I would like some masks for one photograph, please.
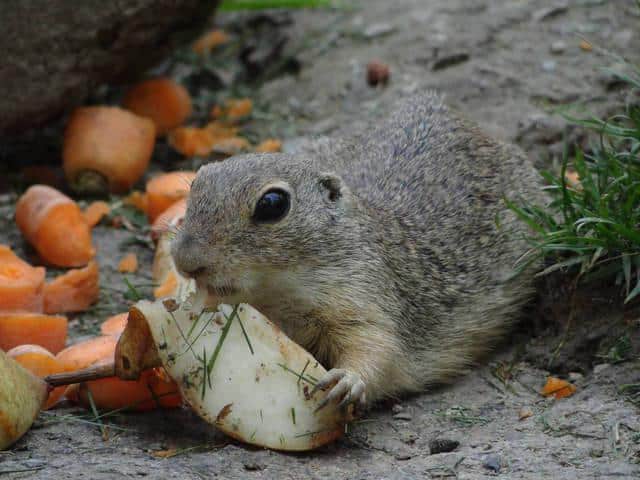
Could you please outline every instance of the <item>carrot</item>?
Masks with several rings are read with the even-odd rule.
[[[89,392],[97,408],[104,410],[127,409],[138,411],[147,411],[158,407],[173,408],[181,405],[182,401],[177,384],[164,374],[158,372],[159,369],[151,369],[143,372],[138,380],[122,380],[116,376],[85,382],[79,386],[78,397],[78,402],[88,408],[90,407]]]
[[[28,344],[34,344],[39,345],[54,353],[56,353],[63,349],[66,342],[68,323],[67,318],[63,316],[49,315],[27,312],[18,312],[10,313],[0,313],[0,349],[7,351],[19,345]]]
[[[102,334],[105,335],[119,336],[123,332],[126,327],[129,313],[126,312],[124,313],[117,314],[110,317],[102,323],[100,329]]]
[[[280,152],[282,149],[282,141],[275,139],[267,139],[262,142],[255,147],[255,152],[265,153]]]
[[[102,335],[72,345],[59,352],[56,357],[71,370],[78,370],[86,368],[99,361],[107,359],[113,360],[118,339],[110,335]]]
[[[83,213],[86,221],[89,226],[93,227],[100,223],[103,217],[109,214],[111,210],[111,208],[107,202],[101,201],[94,201],[88,205],[85,209]]]
[[[230,37],[224,32],[220,30],[213,30],[203,35],[193,44],[192,49],[195,53],[202,54],[207,53],[215,48],[228,42]]]
[[[68,371],[68,368],[61,362],[49,351],[39,345],[29,344],[24,344],[13,348],[8,351],[7,355],[15,360],[28,370],[38,377],[43,378],[49,375]],[[50,408],[56,404],[65,391],[65,387],[56,387],[49,394],[45,409]]]
[[[160,214],[156,218],[151,227],[152,238],[156,240],[164,233],[170,230],[174,226],[178,225],[185,216],[187,205],[187,198],[182,198],[174,203]]]
[[[43,185],[33,185],[19,199],[16,206],[15,217],[18,226],[26,240],[33,245],[43,260],[57,266],[69,267],[86,265],[95,253],[92,242],[90,229],[78,205],[71,199],[57,190]]]
[[[253,102],[247,98],[241,99],[227,99],[222,106],[218,105],[214,106],[211,111],[210,114],[213,119],[224,121],[224,122],[234,124],[238,123],[251,115],[253,108]]]
[[[127,196],[122,200],[125,205],[129,205],[147,214],[148,207],[148,203],[146,194],[142,192],[138,191],[133,191]]]
[[[142,176],[148,167],[155,144],[155,126],[151,120],[136,115],[126,110],[115,107],[97,106],[79,108],[74,111],[65,130],[63,145],[63,166],[66,178],[74,190],[81,192],[103,194],[107,192],[122,193],[130,189]]]
[[[157,136],[162,136],[172,129],[181,125],[192,114],[192,103],[190,95],[186,89],[169,78],[156,78],[141,82],[128,91],[123,101],[123,106],[137,115],[148,118],[154,122]]]
[[[45,284],[44,289],[44,311],[50,314],[68,312],[79,312],[87,310],[90,306],[98,300],[99,294],[99,272],[97,262],[93,261],[83,268],[71,270],[57,277],[52,281]]]
[[[211,153],[215,144],[223,139],[233,137],[237,134],[237,128],[225,125],[219,122],[211,122],[206,126],[201,128],[193,127],[179,127],[170,132],[168,139],[169,144],[177,151],[186,156],[205,156]]]
[[[162,298],[170,296],[174,294],[176,289],[178,285],[177,278],[174,272],[170,271],[166,276],[162,282],[162,284],[155,288],[153,293],[155,298]]]
[[[122,273],[133,273],[137,271],[138,267],[138,260],[136,254],[131,252],[125,255],[120,261],[118,265],[118,271]]]
[[[177,201],[185,197],[189,194],[191,184],[196,176],[196,172],[186,171],[176,171],[156,176],[147,183],[146,192],[148,205],[147,214],[152,222],[163,212]]]
[[[243,151],[247,151],[249,149],[250,145],[248,141],[245,138],[237,136],[238,137],[234,137],[218,140],[220,141],[215,142],[212,148],[212,152],[219,153],[231,156],[239,153]]]
[[[0,311],[8,311],[21,310],[37,312],[43,312],[43,289],[46,270],[42,267],[33,267],[18,257],[8,246],[0,244]]]
[[[553,396],[557,399],[559,399],[573,395],[576,390],[576,386],[564,380],[555,377],[549,376],[545,385],[540,393],[544,396]]]

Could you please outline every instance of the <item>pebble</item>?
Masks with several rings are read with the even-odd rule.
[[[369,39],[385,35],[391,33],[396,29],[391,24],[385,23],[375,23],[366,27],[363,32],[364,36]]]
[[[578,372],[570,372],[568,376],[570,381],[575,383],[576,382],[580,382],[584,378],[583,374],[582,374]]]
[[[392,407],[392,412],[395,414],[399,413],[403,411],[404,411],[404,407],[400,404],[394,404]]]
[[[410,421],[412,420],[412,415],[408,412],[400,412],[398,413],[393,415],[393,418],[397,420],[401,420]]]
[[[551,44],[550,49],[551,53],[556,54],[561,54],[565,52],[567,47],[567,44],[563,41],[556,41]]]
[[[533,416],[533,414],[532,410],[528,407],[522,407],[519,412],[518,418],[521,421],[532,416]]]
[[[394,455],[395,459],[398,460],[402,461],[411,459],[412,457],[412,455],[408,453],[404,452],[399,452]]]
[[[600,374],[603,371],[609,368],[611,365],[607,363],[603,363],[601,364],[595,365],[593,369],[593,373],[596,375]]]
[[[501,468],[501,457],[498,455],[488,455],[485,459],[483,463],[483,467],[495,473],[499,473]]]
[[[244,465],[245,470],[250,471],[259,471],[264,469],[264,465],[260,464],[256,462],[244,462],[243,467]]]
[[[428,444],[431,455],[450,452],[456,449],[459,445],[459,441],[443,438],[437,438],[429,441],[429,444]]]
[[[556,67],[556,62],[552,60],[547,60],[542,63],[542,70],[550,73],[555,71]]]

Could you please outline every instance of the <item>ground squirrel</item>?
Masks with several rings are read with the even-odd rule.
[[[509,330],[523,304],[533,296],[532,274],[511,277],[517,260],[527,249],[525,228],[504,205],[504,198],[543,199],[535,169],[519,149],[488,138],[479,128],[444,106],[434,94],[414,97],[387,120],[377,118],[369,131],[350,140],[321,139],[297,154],[249,154],[202,166],[193,183],[185,219],[171,249],[178,268],[204,286],[222,303],[251,303],[331,370],[318,386],[329,391],[325,401],[362,404],[421,389],[459,375]]]

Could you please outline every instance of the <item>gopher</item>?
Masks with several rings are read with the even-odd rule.
[[[518,258],[527,250],[526,229],[505,205],[504,198],[544,199],[534,167],[518,148],[488,138],[478,127],[444,105],[437,95],[429,94],[408,99],[389,119],[375,121],[370,130],[346,140],[320,139],[295,154],[247,154],[201,167],[193,183],[185,219],[173,243],[172,252],[177,268],[209,291],[214,301],[232,304],[244,302],[256,307],[331,370],[316,386],[328,392],[323,402],[363,407],[378,400],[420,390],[447,381],[467,369],[506,333],[533,292],[532,272],[513,275]]]

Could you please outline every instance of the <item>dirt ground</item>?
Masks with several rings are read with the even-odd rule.
[[[623,310],[613,288],[584,290],[572,300],[574,313],[569,317],[569,297],[561,281],[543,281],[540,286],[540,300],[527,311],[521,329],[482,366],[453,385],[383,405],[349,427],[348,434],[334,445],[306,454],[285,454],[243,446],[218,433],[186,409],[140,414],[121,414],[108,417],[108,438],[77,409],[69,407],[41,414],[33,429],[10,451],[0,453],[0,477],[9,479],[122,478],[338,478],[343,479],[480,478],[491,476],[513,479],[640,478],[640,399],[627,385],[640,383],[639,308]],[[258,107],[246,133],[255,140],[272,135],[284,139],[288,151],[310,136],[321,134],[340,135],[354,126],[382,116],[400,98],[429,88],[441,92],[447,100],[493,135],[519,144],[540,167],[553,168],[562,152],[565,129],[570,140],[582,140],[552,109],[570,103],[588,102],[589,109],[602,114],[625,98],[626,93],[612,77],[598,68],[616,65],[616,60],[598,49],[605,48],[637,62],[640,58],[640,11],[631,0],[512,1],[484,0],[363,0],[348,8],[287,13],[221,14],[215,22],[233,34],[235,44],[209,63],[198,64],[179,56],[159,67],[187,83],[203,116],[213,98],[250,94]],[[135,250],[145,268],[130,279],[146,295],[150,294],[150,251],[142,234],[100,226],[94,232],[103,274],[100,304],[71,321],[72,341],[95,333],[100,320],[127,307],[126,287],[115,266],[123,251]],[[16,195],[11,191],[0,196],[0,242],[7,242],[28,258],[36,259],[17,233],[11,217]],[[549,373],[569,378],[579,387],[574,396],[560,400],[545,399],[538,393]],[[389,64],[392,74],[387,88],[370,88],[366,83],[365,64],[375,58]],[[163,168],[193,166],[198,161],[181,161],[161,145],[156,151],[155,164]],[[60,133],[53,125],[50,138],[27,152],[32,156]],[[448,440],[460,443],[451,452],[432,452]],[[96,99],[118,96],[118,89],[96,92]],[[590,50],[579,45],[583,37],[595,46]],[[160,459],[164,450],[176,455]],[[9,158],[18,150],[4,149]]]

